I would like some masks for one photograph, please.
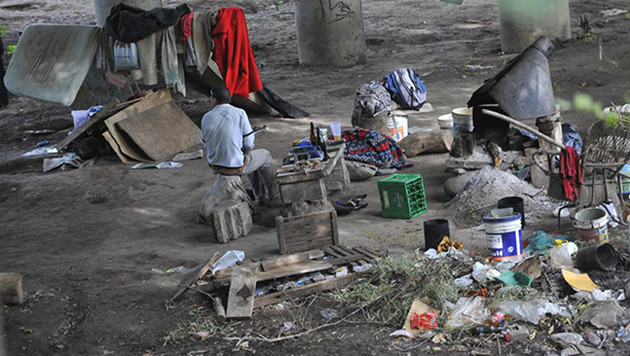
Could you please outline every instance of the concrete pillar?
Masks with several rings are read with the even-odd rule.
[[[502,50],[506,53],[513,53],[520,52],[534,42],[538,37],[543,36],[553,39],[559,39],[566,40],[571,38],[569,4],[569,0],[499,0],[500,20],[500,34]]]
[[[299,58],[300,64],[317,65],[327,65],[339,67],[352,66],[358,64],[365,63],[366,59],[365,53],[366,47],[362,13],[361,0],[298,0],[295,4],[295,17],[296,21]]]
[[[146,10],[150,10],[157,7],[162,7],[162,0],[95,0],[95,7],[97,23],[98,27],[104,27],[106,20],[110,13],[112,7],[120,3],[124,3],[130,6],[141,8]]]

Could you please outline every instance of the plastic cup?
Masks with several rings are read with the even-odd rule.
[[[341,140],[341,122],[334,122],[330,124],[331,130],[335,141],[340,140]]]

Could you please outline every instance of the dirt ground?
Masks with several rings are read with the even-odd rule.
[[[19,158],[43,139],[59,141],[73,124],[68,108],[24,98],[11,97],[12,103],[0,113],[0,271],[22,272],[28,301],[22,306],[5,308],[5,321],[10,355],[108,355],[232,354],[236,342],[213,337],[205,341],[164,342],[166,336],[191,317],[191,306],[205,303],[192,293],[180,304],[167,303],[182,275],[163,276],[151,271],[182,265],[191,269],[215,252],[241,248],[249,259],[277,253],[276,230],[257,225],[250,236],[222,246],[209,237],[208,227],[195,222],[201,198],[214,180],[204,160],[186,161],[181,169],[132,171],[113,157],[99,159],[96,165],[75,171],[41,173],[41,160]],[[436,117],[466,103],[474,90],[513,56],[500,53],[497,3],[492,0],[466,0],[461,7],[434,0],[362,0],[368,52],[368,64],[345,69],[299,66],[292,2],[275,7],[271,0],[197,1],[188,2],[196,12],[232,5],[244,7],[251,41],[264,83],[286,99],[313,113],[309,119],[252,118],[252,125],[268,124],[270,130],[257,136],[256,145],[270,150],[278,164],[295,138],[307,136],[310,121],[323,125],[336,120],[349,127],[355,89],[365,81],[382,78],[388,71],[410,66],[423,76],[434,112],[410,115],[410,126],[437,128]],[[571,100],[575,92],[584,92],[604,103],[621,103],[630,92],[630,18],[623,16],[604,18],[598,11],[614,8],[629,8],[626,0],[571,0],[571,16],[574,36],[580,34],[579,15],[589,14],[596,37],[593,41],[573,40],[558,44],[550,63],[556,97]],[[413,167],[406,172],[423,174],[430,212],[412,220],[389,220],[381,217],[375,179],[351,185],[353,191],[368,193],[369,207],[338,222],[342,244],[386,248],[392,251],[411,251],[423,245],[422,221],[444,216],[443,208],[448,199],[443,192],[445,154],[412,157]],[[293,341],[273,344],[253,343],[249,345],[261,354],[379,354],[438,353],[446,350],[411,349],[387,336],[391,329],[368,324],[342,324]],[[54,0],[0,0],[0,24],[9,25],[4,44],[16,43],[20,31],[30,23],[95,23],[93,1],[77,0],[71,3]],[[208,99],[195,91],[186,98],[177,98],[178,103],[196,123],[207,110]],[[468,229],[457,229],[454,234],[467,248],[482,253],[486,250],[484,234]],[[569,111],[562,116],[585,133],[594,118],[586,114]],[[281,329],[263,312],[256,311],[253,319],[273,330]],[[23,131],[33,129],[52,129],[57,132],[48,136],[30,136]],[[553,229],[555,220],[550,216],[548,225],[528,226],[525,235],[541,228]],[[467,63],[495,66],[485,71],[467,71]],[[512,346],[502,353],[527,353]],[[468,353],[471,349],[451,348],[452,352]],[[182,1],[166,0],[164,5],[175,6]],[[235,335],[243,324],[232,325]]]

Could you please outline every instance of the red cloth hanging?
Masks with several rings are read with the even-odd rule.
[[[184,15],[180,18],[180,24],[182,32],[182,36],[180,37],[180,41],[185,43],[192,33],[192,28],[193,12],[189,13]]]
[[[248,36],[246,22],[242,9],[234,7],[219,9],[218,22],[212,32],[215,47],[214,52],[214,58],[224,78],[225,84],[231,93],[247,98],[251,92],[260,91],[263,87],[255,61],[253,53]]]
[[[561,152],[560,171],[562,177],[561,180],[565,195],[567,199],[573,202],[577,200],[578,196],[578,190],[583,181],[582,172],[578,153],[573,147],[565,146],[565,149]]]

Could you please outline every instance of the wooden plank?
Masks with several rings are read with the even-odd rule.
[[[332,256],[336,258],[341,258],[345,257],[334,250],[330,247],[327,248],[325,248],[324,251],[326,254]]]
[[[376,258],[381,257],[374,252],[364,247],[360,246],[358,247],[354,247],[355,252],[356,251],[372,258]]]
[[[178,301],[189,288],[201,278],[206,274],[211,267],[220,257],[219,252],[215,252],[209,259],[199,266],[193,274],[189,277],[181,282],[176,292],[172,298],[172,301]]]
[[[263,281],[276,279],[291,276],[320,271],[331,269],[334,267],[331,264],[325,261],[311,261],[308,263],[298,264],[277,268],[269,271],[256,273],[258,281]]]
[[[324,252],[321,250],[313,250],[309,251],[293,254],[262,261],[262,271],[269,271],[275,268],[283,267],[289,265],[306,262],[309,262],[310,260],[320,258],[324,256]]]
[[[332,246],[332,240],[331,231],[333,230],[321,228],[307,234],[297,235],[289,237],[285,237],[285,244],[288,245],[292,243],[302,242],[311,240],[322,239],[326,239],[330,240]]]
[[[349,253],[349,252],[342,249],[338,246],[331,246],[331,250],[332,249],[337,252],[337,253],[343,257],[348,256],[354,255],[353,253]]]
[[[217,271],[215,274],[215,280],[222,279],[228,280],[231,278],[231,274],[233,270],[240,267],[244,267],[249,269],[257,273],[260,269],[261,271],[261,266],[260,262],[255,262],[257,263],[250,262],[252,263],[243,263],[243,264]]]
[[[314,283],[298,288],[272,293],[254,299],[254,308],[257,308],[282,302],[282,301],[289,300],[329,290],[344,288],[361,276],[363,272],[353,273],[342,277],[338,277],[333,279]]]
[[[276,219],[277,236],[278,238],[279,250],[282,254],[286,253],[285,234],[283,221],[283,217],[279,215]]]
[[[226,319],[247,319],[251,317],[254,303],[255,288],[257,280],[255,273],[251,269],[241,267],[234,270],[231,277],[226,314]]]
[[[57,151],[61,151],[86,132],[93,126],[99,122],[112,115],[117,102],[113,102],[104,106],[101,110],[96,113],[80,126],[71,132],[72,133],[56,144]]]
[[[291,253],[294,252],[298,252],[310,249],[317,248],[323,248],[331,245],[331,241],[330,239],[326,239],[324,240],[319,240],[311,241],[307,243],[304,243],[296,245],[287,246],[287,252]]]
[[[316,243],[323,243],[327,244],[323,247],[332,246],[332,239],[328,236],[324,236],[322,237],[311,237],[302,239],[297,241],[293,240],[290,241],[286,243],[286,248],[292,247],[304,245],[304,246],[308,246],[309,244]],[[302,250],[305,251],[310,249],[305,249],[307,250]]]
[[[358,255],[353,255],[351,256],[334,258],[325,260],[335,266],[338,266],[347,264],[351,262],[357,261],[366,258],[362,255],[356,254]]]
[[[307,224],[299,228],[294,229],[294,231],[288,232],[285,225],[285,232],[284,236],[286,241],[296,238],[300,237],[309,236],[321,236],[322,234],[331,238],[332,240],[332,228],[329,223],[327,225],[326,223],[322,224],[321,223],[316,225]]]
[[[355,251],[350,248],[342,246],[336,246],[339,248],[344,251],[346,251],[349,255],[353,255],[356,254],[356,251]]]
[[[332,210],[331,213],[332,236],[333,241],[333,245],[338,245],[339,243],[339,237],[337,221],[337,214],[335,210]],[[341,156],[341,155],[342,154],[338,155]],[[345,143],[344,146],[345,148]]]

